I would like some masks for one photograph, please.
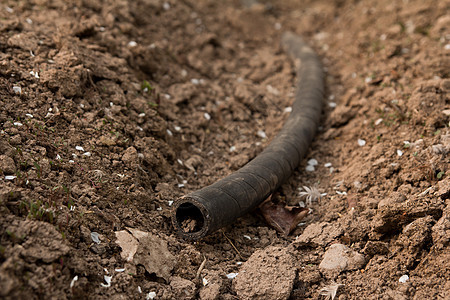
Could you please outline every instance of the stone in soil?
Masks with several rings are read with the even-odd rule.
[[[350,270],[355,270],[359,269],[363,267],[365,263],[365,259],[363,255],[357,252],[342,244],[333,244],[325,253],[322,261],[319,266],[320,269],[326,273],[339,273],[343,271]]]

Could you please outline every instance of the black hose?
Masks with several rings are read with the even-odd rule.
[[[197,240],[223,227],[232,223],[238,218],[254,209],[286,181],[303,158],[313,138],[320,119],[323,103],[324,88],[322,67],[318,58],[312,49],[298,35],[288,32],[282,36],[282,46],[296,63],[301,62],[298,71],[298,84],[292,111],[282,129],[264,151],[236,172],[211,185],[177,199],[173,205],[172,220],[175,229],[182,238],[189,240]]]

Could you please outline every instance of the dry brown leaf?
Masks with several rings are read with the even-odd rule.
[[[260,206],[260,210],[267,223],[278,231],[282,233],[286,236],[290,234],[293,230],[300,222],[303,218],[307,216],[309,209],[305,208],[298,207],[292,206],[286,206],[280,203],[275,203],[270,199]]]

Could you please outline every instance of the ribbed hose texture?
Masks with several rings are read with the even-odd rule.
[[[173,205],[172,220],[174,227],[180,236],[187,240],[197,240],[223,227],[232,223],[238,218],[254,209],[285,182],[289,178],[304,156],[314,136],[319,123],[323,105],[324,85],[324,76],[319,59],[312,49],[298,36],[289,32],[283,34],[281,43],[283,48],[299,67],[297,71],[298,82],[292,111],[282,129],[265,150],[239,170],[211,185],[177,199]],[[188,222],[192,227],[187,226]]]

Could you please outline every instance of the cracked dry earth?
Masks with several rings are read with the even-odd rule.
[[[266,1],[52,0],[4,0],[0,8],[0,299],[326,299],[450,299],[450,129],[450,0]],[[176,238],[169,218],[172,200],[209,184],[233,172],[261,152],[279,130],[288,115],[293,98],[295,75],[293,66],[279,45],[280,37],[286,29],[301,35],[318,52],[326,72],[326,103],[319,132],[298,170],[277,193],[278,200],[291,206],[305,201],[298,188],[314,187],[326,195],[309,205],[311,212],[288,237],[276,232],[256,213],[240,218],[236,223],[194,244]]]

